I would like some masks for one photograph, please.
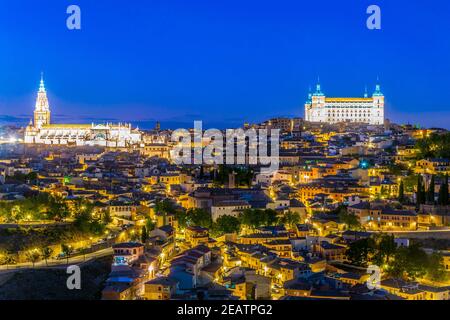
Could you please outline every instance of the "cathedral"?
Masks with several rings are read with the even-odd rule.
[[[305,104],[305,120],[312,122],[321,122],[330,123],[349,122],[364,123],[374,125],[384,125],[384,96],[381,91],[379,83],[377,84],[372,97],[368,97],[366,92],[363,97],[339,98],[327,97],[322,93],[320,84],[317,84],[315,92],[309,94],[308,99]]]
[[[135,146],[139,146],[142,142],[142,133],[137,129],[132,129],[131,124],[112,124],[108,123],[104,124],[52,124],[49,104],[43,78],[41,77],[40,85],[37,97],[34,113],[34,117],[25,129],[24,142],[30,144],[64,145],[79,146],[100,146],[114,148],[123,148]]]

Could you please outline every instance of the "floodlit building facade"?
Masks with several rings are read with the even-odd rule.
[[[51,114],[46,91],[42,77],[41,80],[34,112],[34,117],[26,128],[24,136],[24,142],[30,144],[66,145],[83,146],[99,146],[117,148],[123,148],[141,144],[142,140],[141,132],[137,129],[132,129],[131,124],[113,124],[109,123],[105,124],[51,124]]]
[[[340,98],[326,97],[322,91],[320,84],[317,84],[315,93],[309,93],[308,99],[305,104],[305,120],[311,122],[335,123],[344,122],[366,123],[373,125],[384,125],[384,96],[378,83],[371,98],[365,93],[364,97]]]

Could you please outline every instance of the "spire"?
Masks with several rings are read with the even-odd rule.
[[[367,86],[366,84],[365,87],[364,98],[367,98],[368,97]]]
[[[383,96],[383,93],[381,91],[381,87],[379,83],[379,78],[377,75],[377,82],[375,88],[375,93],[374,91],[373,96]]]
[[[318,77],[318,81],[316,85],[316,92],[312,95],[315,96],[323,96],[323,93],[321,92],[320,77]]]
[[[312,92],[311,86],[309,86],[308,95],[308,99],[307,97],[306,103],[309,104],[312,102],[312,94],[311,90]]]
[[[37,96],[35,108],[36,113],[37,112],[45,112],[49,111],[49,105],[46,93],[43,76],[43,73],[41,73],[41,77],[39,89]],[[36,124],[36,120],[35,118],[35,122]],[[48,120],[47,123],[49,123]]]
[[[43,76],[43,72],[41,72],[41,78],[40,83],[39,92],[45,92],[45,89]]]

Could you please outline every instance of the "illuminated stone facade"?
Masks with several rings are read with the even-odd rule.
[[[25,129],[24,142],[30,144],[64,145],[85,146],[100,146],[116,148],[122,148],[134,146],[140,146],[142,142],[142,133],[137,129],[132,129],[131,124],[113,124],[109,123],[105,124],[51,124],[50,109],[43,78],[41,81],[36,102],[34,114],[34,121],[30,121],[29,125]]]
[[[309,94],[308,99],[305,104],[305,120],[312,122],[335,123],[344,122],[365,123],[373,125],[384,125],[384,96],[381,92],[380,87],[378,83],[372,97],[368,97],[367,93],[362,98],[338,98],[326,97],[321,90],[320,84],[317,84],[315,92]]]

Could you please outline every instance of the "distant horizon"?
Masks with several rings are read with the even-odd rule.
[[[6,2],[0,13],[0,41],[3,45],[0,56],[0,123],[27,123],[32,116],[41,72],[45,78],[53,121],[72,121],[86,123],[108,119],[148,124],[159,120],[163,126],[177,126],[200,120],[212,127],[226,127],[258,122],[274,117],[304,117],[303,107],[310,87],[314,88],[319,76],[323,92],[328,96],[356,97],[363,96],[365,89],[371,94],[378,79],[386,99],[385,114],[392,122],[450,129],[450,62],[450,38],[447,33],[450,28],[450,0],[434,0],[432,6],[406,0],[377,0],[381,13],[381,30],[367,29],[367,9],[371,1],[337,1],[329,0],[305,1],[283,0],[278,2],[259,0],[215,2],[173,0],[169,2],[161,0],[130,3],[115,0],[103,1],[76,0],[81,12],[81,30],[69,30],[66,25],[68,3],[51,0],[19,0]]]
[[[96,124],[115,123],[131,123],[134,128],[138,127],[139,129],[146,130],[150,130],[155,128],[157,122],[159,122],[162,130],[171,130],[179,128],[193,128],[194,124],[194,121],[203,121],[203,126],[205,129],[212,128],[222,129],[242,127],[246,121],[231,121],[223,122],[211,120],[204,121],[200,118],[196,118],[191,120],[182,121],[160,120],[155,119],[139,120],[128,120],[101,118],[90,118],[86,119],[80,118],[70,118],[66,116],[56,116],[55,121],[52,117],[52,123],[59,124],[88,124],[92,123]],[[0,115],[0,126],[9,126],[26,127],[32,117],[24,117],[6,116]],[[405,121],[396,121],[387,117],[388,120],[399,125],[409,125],[418,126],[421,128],[440,128],[450,130],[450,123],[446,122],[446,125],[427,125]],[[250,121],[249,124],[255,124],[275,118],[293,118],[299,116],[293,116],[287,115],[285,116],[277,116],[267,117],[259,121]]]

